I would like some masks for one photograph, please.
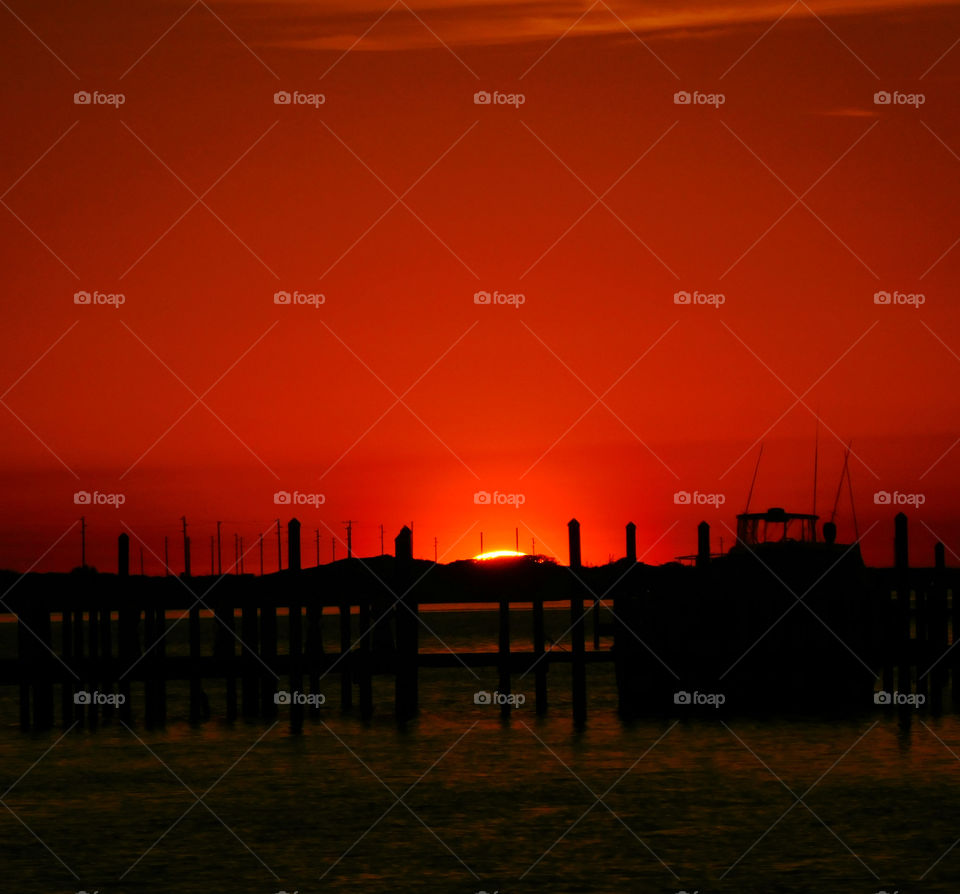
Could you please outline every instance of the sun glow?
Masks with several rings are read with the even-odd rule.
[[[474,560],[486,560],[510,557],[519,557],[527,555],[522,552],[507,550],[495,550],[493,551],[485,552],[474,556]]]

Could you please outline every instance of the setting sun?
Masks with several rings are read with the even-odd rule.
[[[474,560],[487,560],[511,557],[519,557],[527,555],[522,552],[507,550],[495,550],[482,553],[474,556]]]

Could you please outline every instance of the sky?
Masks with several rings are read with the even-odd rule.
[[[451,561],[515,544],[566,560],[566,522],[581,520],[584,561],[600,564],[624,554],[624,524],[636,522],[639,556],[654,563],[695,552],[697,522],[710,522],[713,550],[728,549],[763,445],[751,509],[814,510],[814,445],[820,444],[815,511],[836,519],[843,542],[860,535],[868,563],[891,563],[894,513],[909,513],[912,561],[929,565],[936,540],[959,563],[960,225],[955,212],[960,196],[960,10],[946,3],[868,2],[490,3],[258,2],[10,3],[1,8],[0,248],[5,291],[0,330],[0,568],[66,571],[80,563],[80,515],[87,527],[87,562],[113,571],[116,536],[126,530],[148,573],[161,573],[166,536],[173,570],[182,569],[181,516],[192,538],[195,573],[210,570],[209,540],[221,520],[228,566],[236,533],[252,551],[258,535],[295,514],[303,524],[305,561],[343,557],[347,519],[357,554],[372,555],[412,523],[416,556]],[[267,571],[277,566],[274,534],[265,543]],[[839,486],[848,443],[851,492]]]

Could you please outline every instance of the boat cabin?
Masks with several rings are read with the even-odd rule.
[[[742,513],[737,516],[737,544],[750,548],[766,544],[791,542],[816,543],[816,524],[819,516],[812,514],[788,513],[783,508],[775,507],[761,513]]]

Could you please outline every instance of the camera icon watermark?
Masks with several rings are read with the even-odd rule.
[[[91,492],[85,491],[79,491],[74,493],[73,498],[74,505],[89,506],[111,506],[118,509],[126,502],[126,496],[122,493],[102,493],[98,491]]]
[[[490,492],[482,490],[474,493],[473,498],[474,505],[495,505],[519,507],[526,502],[525,494],[519,493],[506,494],[498,491]]]
[[[882,706],[900,706],[919,707],[925,704],[926,700],[926,695],[922,693],[902,693],[895,690],[892,692],[881,690],[874,693],[873,699],[875,705]]]
[[[80,690],[73,694],[73,704],[79,706],[106,706],[117,707],[126,703],[126,696],[121,693],[108,693],[97,691]]]
[[[917,108],[924,104],[926,100],[925,94],[919,93],[904,93],[900,91],[878,91],[874,93],[873,100],[875,105],[911,106]]]
[[[526,102],[526,98],[525,94],[519,93],[513,93],[509,94],[498,91],[476,91],[473,96],[473,101],[475,105],[510,105],[518,108]]]
[[[522,693],[501,693],[497,691],[490,692],[490,691],[481,690],[474,693],[473,700],[475,705],[486,706],[494,705],[499,706],[507,705],[518,708],[523,706],[526,701],[526,695]]]
[[[674,692],[673,701],[675,705],[688,706],[711,706],[717,709],[726,702],[726,697],[724,693],[704,693],[697,691],[692,692],[682,690]]]
[[[874,493],[874,505],[912,506],[917,507],[921,506],[926,502],[926,498],[925,494],[919,493],[902,493],[898,491],[890,492],[882,490]]]
[[[76,91],[73,96],[73,101],[75,105],[106,105],[118,108],[126,102],[126,96],[122,93],[105,93],[96,90],[94,91]]]
[[[273,695],[274,704],[278,706],[297,706],[319,707],[325,705],[325,695],[322,693],[306,693],[296,690],[292,691],[280,690]]]
[[[712,106],[717,109],[726,102],[726,96],[722,93],[706,93],[697,90],[693,91],[678,91],[673,94],[673,103],[676,105],[703,105]]]
[[[319,507],[325,503],[325,494],[319,493],[303,493],[296,490],[292,492],[286,491],[278,491],[274,493],[273,499],[274,505],[287,506],[306,506]]]
[[[326,102],[325,94],[319,93],[303,93],[299,91],[281,91],[274,92],[273,101],[275,105],[308,106],[318,108]]]
[[[685,491],[676,491],[673,496],[673,501],[675,505],[690,505],[711,506],[718,507],[723,505],[726,501],[726,496],[722,493],[702,493],[698,491],[691,492]]]

